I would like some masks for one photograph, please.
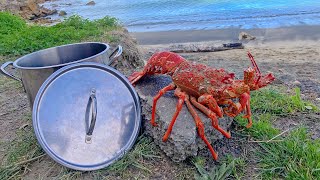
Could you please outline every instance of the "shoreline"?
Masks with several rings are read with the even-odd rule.
[[[315,41],[320,40],[320,25],[299,25],[301,26],[296,26],[276,28],[246,29],[234,28],[224,29],[202,30],[194,30],[172,31],[144,32],[130,32],[130,35],[138,41],[140,45],[148,45],[165,44],[178,43],[199,42],[214,41],[235,42],[239,41],[238,37],[240,32],[245,32],[256,37],[255,41],[260,42],[277,41],[300,40],[313,40]]]

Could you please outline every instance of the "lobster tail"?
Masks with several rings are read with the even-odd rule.
[[[156,53],[149,59],[147,64],[146,67],[148,70],[147,74],[165,74],[172,75],[176,69],[181,63],[186,61],[184,58],[179,55],[175,53],[164,51],[165,52],[160,52]]]
[[[129,80],[131,84],[135,84],[135,82],[139,80],[144,74],[143,72],[135,72],[129,76],[128,79]]]
[[[131,75],[128,78],[131,83],[131,84],[135,84],[139,79],[145,75],[163,74],[167,74],[171,76],[181,63],[186,61],[184,58],[179,55],[175,53],[169,52],[158,52],[153,55],[147,62],[143,70],[139,72],[135,72]]]

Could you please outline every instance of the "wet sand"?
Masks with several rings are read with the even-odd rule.
[[[279,28],[261,29],[236,29],[238,28],[230,29],[202,30],[175,31],[148,32],[131,32],[130,34],[135,38],[136,38],[141,45],[167,44],[172,43],[200,42],[205,41],[238,41],[238,37],[240,32],[246,32],[256,37],[257,37],[257,41],[262,41],[299,40],[320,40],[320,26],[311,26],[303,25],[301,26],[296,26]]]

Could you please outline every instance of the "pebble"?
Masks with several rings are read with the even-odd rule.
[[[314,108],[311,106],[305,106],[306,109],[311,110]]]
[[[60,11],[59,14],[59,16],[64,16],[68,14],[64,11]]]
[[[297,86],[301,86],[301,82],[300,82],[296,80],[296,81],[293,82],[293,85]]]
[[[241,40],[254,40],[257,38],[254,36],[250,35],[250,34],[245,32],[241,32],[240,34],[239,32],[239,36],[238,39]]]
[[[87,5],[95,5],[96,4],[95,1],[89,1],[89,2],[85,4]]]

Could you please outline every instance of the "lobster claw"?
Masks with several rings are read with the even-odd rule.
[[[268,74],[260,78],[259,81],[256,82],[256,83],[259,89],[260,88],[264,87],[266,86],[275,80],[275,78],[273,74],[271,73]]]
[[[271,83],[271,82],[275,80],[275,78],[273,74],[271,73],[268,74],[264,76],[263,77],[258,66],[251,53],[248,50],[248,56],[253,66],[253,68],[249,67],[244,73],[244,82],[250,86],[250,90],[256,90],[262,87],[264,87]]]

